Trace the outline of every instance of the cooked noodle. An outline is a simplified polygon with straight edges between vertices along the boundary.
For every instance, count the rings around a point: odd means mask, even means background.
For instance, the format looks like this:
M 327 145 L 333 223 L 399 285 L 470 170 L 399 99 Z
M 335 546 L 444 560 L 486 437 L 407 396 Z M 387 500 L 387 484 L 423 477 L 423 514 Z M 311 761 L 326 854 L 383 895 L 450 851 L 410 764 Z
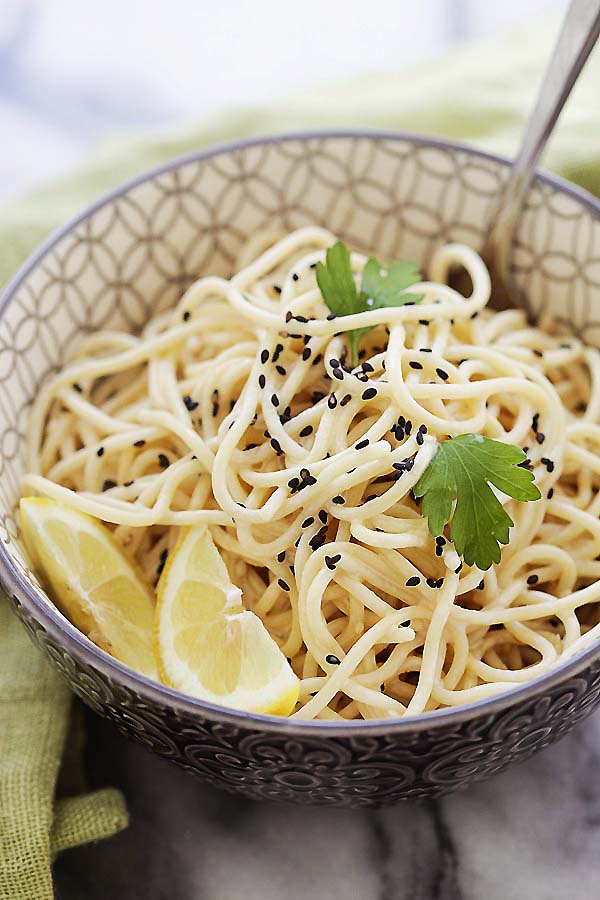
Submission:
M 410 715 L 476 701 L 544 673 L 597 639 L 600 590 L 600 355 L 596 350 L 527 325 L 522 312 L 489 312 L 490 279 L 481 258 L 465 245 L 449 245 L 435 252 L 428 280 L 409 289 L 425 295 L 420 303 L 332 319 L 316 285 L 314 265 L 336 238 L 313 226 L 292 233 L 264 250 L 259 239 L 245 250 L 234 278 L 202 277 L 183 296 L 176 309 L 153 318 L 138 337 L 116 332 L 99 332 L 83 339 L 70 363 L 42 388 L 31 414 L 26 492 L 46 495 L 114 525 L 116 537 L 154 582 L 183 525 L 207 524 L 235 582 L 242 588 L 245 606 L 259 615 L 302 680 L 296 718 L 349 719 Z M 526 448 L 543 500 L 524 504 L 501 497 L 515 524 L 500 563 L 486 572 L 463 566 L 449 541 L 439 554 L 411 490 L 435 453 L 438 440 L 469 431 Z M 352 371 L 345 365 L 344 331 L 376 324 L 363 340 L 360 365 Z M 445 283 L 450 265 L 463 265 L 472 280 L 472 295 L 465 299 Z M 359 274 L 367 257 L 352 253 L 352 268 Z

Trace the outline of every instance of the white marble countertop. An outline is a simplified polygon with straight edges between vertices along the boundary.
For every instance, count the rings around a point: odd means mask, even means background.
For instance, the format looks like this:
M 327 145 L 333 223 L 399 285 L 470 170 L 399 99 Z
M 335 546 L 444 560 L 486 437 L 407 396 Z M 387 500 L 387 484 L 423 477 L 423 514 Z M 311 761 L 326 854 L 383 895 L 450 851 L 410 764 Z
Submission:
M 418 805 L 412 802 L 378 810 L 361 811 L 279 805 L 251 801 L 215 790 L 120 736 L 110 724 L 88 714 L 89 762 L 96 783 L 120 785 L 127 796 L 132 818 L 130 829 L 104 843 L 63 853 L 55 867 L 58 900 L 104 900 L 108 896 L 124 900 L 409 900 L 596 900 L 600 895 L 600 777 L 600 715 L 599 711 L 559 743 L 486 782 L 434 802 Z

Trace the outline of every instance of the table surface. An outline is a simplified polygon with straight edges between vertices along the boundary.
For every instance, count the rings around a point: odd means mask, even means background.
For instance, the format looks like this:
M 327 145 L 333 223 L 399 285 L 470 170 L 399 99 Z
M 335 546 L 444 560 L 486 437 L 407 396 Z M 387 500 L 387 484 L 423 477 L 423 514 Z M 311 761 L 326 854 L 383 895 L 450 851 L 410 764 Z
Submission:
M 124 900 L 435 900 L 593 900 L 600 895 L 600 778 L 596 777 L 600 760 L 600 711 L 553 747 L 489 780 L 434 802 L 418 804 L 411 801 L 382 810 L 354 811 L 261 803 L 218 791 L 119 735 L 111 724 L 88 713 L 88 757 L 95 785 L 116 784 L 125 791 L 131 814 L 130 828 L 106 842 L 62 853 L 55 867 L 58 900 L 104 900 L 108 896 Z

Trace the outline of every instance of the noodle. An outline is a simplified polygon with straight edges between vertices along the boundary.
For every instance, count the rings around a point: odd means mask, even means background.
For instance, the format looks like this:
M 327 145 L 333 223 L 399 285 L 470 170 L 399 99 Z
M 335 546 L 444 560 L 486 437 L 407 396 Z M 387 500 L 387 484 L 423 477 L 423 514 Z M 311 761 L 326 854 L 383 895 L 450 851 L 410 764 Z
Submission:
M 267 246 L 261 237 L 242 251 L 239 272 L 230 280 L 209 276 L 196 281 L 171 312 L 154 317 L 138 337 L 108 331 L 85 337 L 67 366 L 42 388 L 31 413 L 24 493 L 40 493 L 112 524 L 116 538 L 154 583 L 183 526 L 207 524 L 248 609 L 260 616 L 301 680 L 297 718 L 351 719 L 414 715 L 491 696 L 548 671 L 597 639 L 600 592 L 600 354 L 596 350 L 527 325 L 521 311 L 489 312 L 490 278 L 481 258 L 465 245 L 449 245 L 437 251 L 430 266 L 430 279 L 410 288 L 424 295 L 420 303 L 332 318 L 316 285 L 314 267 L 335 239 L 328 231 L 310 226 Z M 463 566 L 449 541 L 437 548 L 411 491 L 433 457 L 440 440 L 469 431 L 526 448 L 543 500 L 525 504 L 499 496 L 515 524 L 500 563 L 486 572 Z M 359 366 L 346 367 L 343 331 L 376 326 L 363 340 Z M 472 280 L 472 294 L 466 299 L 446 284 L 450 266 L 463 265 Z M 367 258 L 353 252 L 352 271 L 360 273 Z

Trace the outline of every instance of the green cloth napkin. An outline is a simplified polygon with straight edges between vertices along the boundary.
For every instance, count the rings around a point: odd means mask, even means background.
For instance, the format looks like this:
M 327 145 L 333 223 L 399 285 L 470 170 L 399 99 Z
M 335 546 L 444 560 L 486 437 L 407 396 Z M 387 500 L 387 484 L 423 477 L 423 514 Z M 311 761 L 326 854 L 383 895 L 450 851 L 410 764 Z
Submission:
M 259 108 L 232 112 L 164 134 L 123 136 L 102 148 L 84 169 L 0 211 L 0 284 L 4 283 L 40 240 L 88 202 L 126 178 L 181 153 L 239 137 L 297 129 L 342 127 L 400 129 L 448 136 L 503 153 L 513 154 L 557 30 L 557 24 L 528 34 L 473 48 L 457 47 L 440 59 L 410 67 L 410 71 L 371 73 L 337 86 L 318 86 L 302 94 Z M 81 733 L 71 716 L 70 694 L 0 599 L 0 899 L 9 900 L 45 900 L 52 897 L 51 860 L 58 851 L 112 834 L 126 826 L 127 816 L 122 795 L 111 789 L 86 794 L 81 772 Z M 600 195 L 600 109 L 597 101 L 600 70 L 600 55 L 592 57 L 548 148 L 546 166 Z

